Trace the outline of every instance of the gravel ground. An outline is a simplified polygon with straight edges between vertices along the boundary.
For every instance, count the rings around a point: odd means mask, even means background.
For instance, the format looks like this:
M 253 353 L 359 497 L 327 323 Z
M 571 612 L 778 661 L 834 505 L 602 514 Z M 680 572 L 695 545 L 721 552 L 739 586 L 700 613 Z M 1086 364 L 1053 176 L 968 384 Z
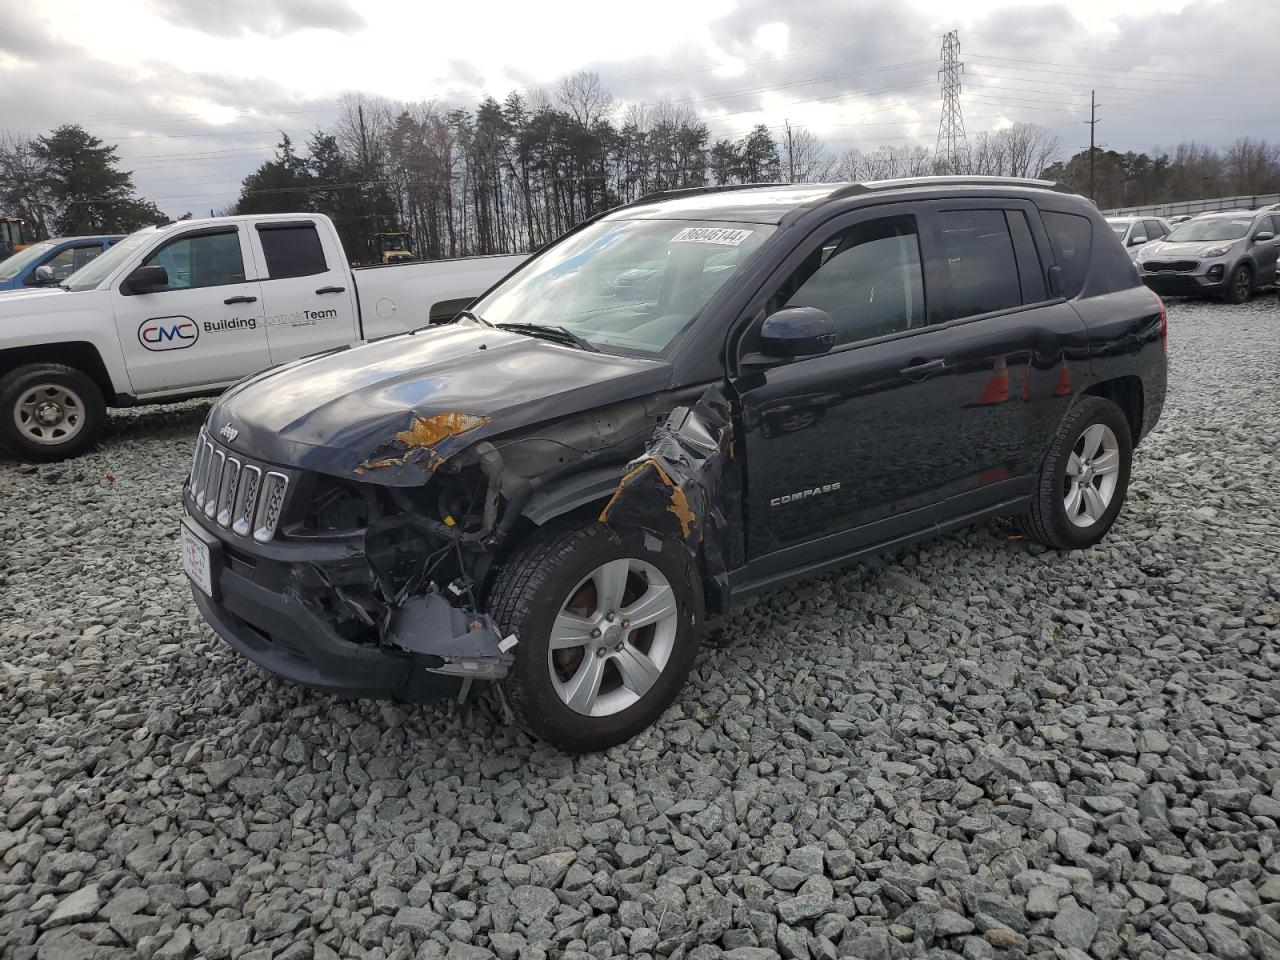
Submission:
M 462 709 L 344 702 L 278 682 L 226 649 L 196 618 L 174 556 L 178 493 L 203 403 L 117 415 L 99 453 L 40 469 L 0 462 L 0 957 L 93 958 L 576 957 L 890 958 L 920 956 L 1280 958 L 1280 386 L 1280 308 L 1270 295 L 1243 307 L 1177 302 L 1171 307 L 1172 392 L 1160 429 L 1140 449 L 1126 511 L 1103 545 L 1071 556 L 1048 553 L 987 526 L 768 596 L 727 626 L 732 645 L 707 648 L 685 693 L 657 728 L 606 754 L 573 759 L 540 747 L 508 727 L 487 699 Z

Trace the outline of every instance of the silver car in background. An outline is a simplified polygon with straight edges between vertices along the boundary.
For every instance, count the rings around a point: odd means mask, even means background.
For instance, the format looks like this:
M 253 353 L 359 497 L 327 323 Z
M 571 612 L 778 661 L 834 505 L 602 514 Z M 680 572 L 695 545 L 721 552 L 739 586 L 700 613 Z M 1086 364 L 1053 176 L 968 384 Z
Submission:
M 1244 303 L 1259 289 L 1277 280 L 1277 263 L 1280 258 L 1280 214 L 1262 211 L 1238 211 L 1201 215 L 1176 227 L 1165 239 L 1148 244 L 1139 251 L 1136 262 L 1141 278 L 1147 286 L 1160 295 L 1218 295 L 1232 303 Z
M 1143 217 L 1107 217 L 1106 220 L 1128 251 L 1131 259 L 1135 259 L 1139 250 L 1147 244 L 1166 236 L 1172 228 L 1164 218 L 1145 216 Z

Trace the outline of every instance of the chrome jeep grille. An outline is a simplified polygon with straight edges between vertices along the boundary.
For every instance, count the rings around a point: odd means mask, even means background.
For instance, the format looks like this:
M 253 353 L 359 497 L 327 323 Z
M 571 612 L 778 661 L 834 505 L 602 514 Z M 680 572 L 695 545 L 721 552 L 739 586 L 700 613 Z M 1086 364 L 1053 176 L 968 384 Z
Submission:
M 189 482 L 189 489 L 195 509 L 237 535 L 266 543 L 274 538 L 282 515 L 290 478 L 285 474 L 247 461 L 243 458 L 222 448 L 202 430 L 196 446 Z

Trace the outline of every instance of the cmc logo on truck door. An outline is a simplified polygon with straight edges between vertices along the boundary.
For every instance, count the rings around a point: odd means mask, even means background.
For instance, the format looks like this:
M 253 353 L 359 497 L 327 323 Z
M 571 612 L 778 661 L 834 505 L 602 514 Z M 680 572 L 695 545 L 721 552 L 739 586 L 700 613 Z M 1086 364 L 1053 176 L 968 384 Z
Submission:
M 183 316 L 174 316 L 148 319 L 141 324 L 138 331 L 138 340 L 149 351 L 162 351 L 182 349 L 192 346 L 199 339 L 199 327 L 191 318 Z

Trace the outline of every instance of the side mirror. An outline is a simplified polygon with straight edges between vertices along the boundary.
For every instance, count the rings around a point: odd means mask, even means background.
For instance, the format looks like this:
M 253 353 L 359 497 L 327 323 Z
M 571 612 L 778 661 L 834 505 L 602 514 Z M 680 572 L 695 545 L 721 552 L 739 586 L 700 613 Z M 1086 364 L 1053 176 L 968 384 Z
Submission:
M 56 282 L 52 267 L 46 265 L 42 265 L 37 267 L 33 273 L 27 277 L 23 284 L 30 286 L 37 286 L 50 285 Z
M 781 309 L 765 319 L 760 330 L 760 351 L 767 356 L 793 358 L 813 356 L 828 352 L 835 343 L 836 336 L 833 318 L 824 311 L 815 307 L 799 306 Z
M 167 271 L 163 266 L 155 265 L 149 265 L 136 268 L 125 280 L 125 286 L 130 293 L 137 294 L 143 294 L 153 292 L 167 287 L 169 282 Z
M 1269 241 L 1275 238 L 1275 234 L 1270 231 L 1262 231 L 1254 236 L 1255 242 L 1264 242 Z
M 1146 237 L 1131 237 L 1129 240 L 1128 245 L 1132 247 L 1135 246 L 1139 246 L 1149 241 Z

